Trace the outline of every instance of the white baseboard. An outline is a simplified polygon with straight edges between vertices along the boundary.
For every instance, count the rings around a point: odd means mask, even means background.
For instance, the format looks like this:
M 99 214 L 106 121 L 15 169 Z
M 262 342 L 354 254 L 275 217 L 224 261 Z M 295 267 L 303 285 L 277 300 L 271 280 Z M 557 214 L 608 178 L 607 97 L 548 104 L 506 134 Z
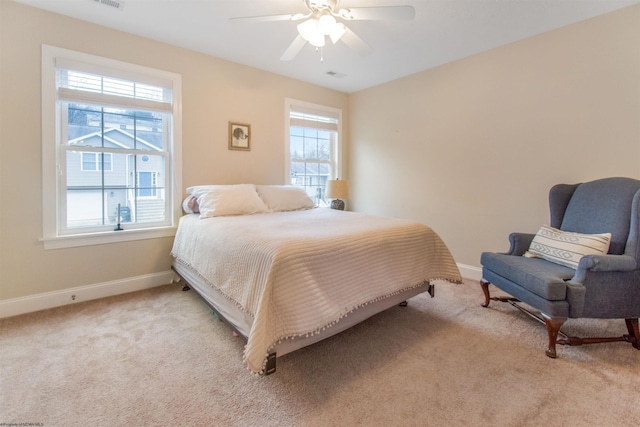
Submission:
M 473 280 L 480 281 L 482 277 L 482 268 L 461 264 L 457 264 L 461 274 L 463 278 Z
M 170 270 L 168 271 L 123 279 L 44 293 L 0 301 L 0 318 L 8 317 L 90 300 L 151 288 L 168 284 L 174 281 L 175 273 Z
M 0 318 L 9 317 L 80 302 L 146 289 L 171 283 L 175 280 L 176 275 L 173 271 L 169 271 L 106 282 L 39 294 L 0 301 Z M 480 281 L 481 277 L 481 268 L 466 265 L 457 264 L 463 278 Z

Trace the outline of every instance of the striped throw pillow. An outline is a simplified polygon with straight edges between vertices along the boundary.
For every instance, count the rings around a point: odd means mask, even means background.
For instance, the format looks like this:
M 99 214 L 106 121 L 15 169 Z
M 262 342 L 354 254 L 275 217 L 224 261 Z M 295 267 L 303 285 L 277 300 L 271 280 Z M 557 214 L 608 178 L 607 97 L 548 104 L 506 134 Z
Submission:
M 580 260 L 584 255 L 595 254 L 607 254 L 609 248 L 611 237 L 611 233 L 596 234 L 584 234 L 572 232 L 567 232 L 544 225 L 539 230 L 530 245 L 529 250 L 523 255 L 529 257 L 539 257 L 548 261 L 576 269 Z

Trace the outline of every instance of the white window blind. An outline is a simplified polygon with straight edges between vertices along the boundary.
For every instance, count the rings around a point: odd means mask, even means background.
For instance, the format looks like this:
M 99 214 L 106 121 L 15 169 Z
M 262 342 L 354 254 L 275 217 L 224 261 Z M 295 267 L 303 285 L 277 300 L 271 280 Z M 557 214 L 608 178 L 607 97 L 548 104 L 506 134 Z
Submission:
M 338 131 L 339 116 L 337 113 L 329 111 L 324 112 L 316 109 L 300 106 L 292 105 L 290 111 L 290 126 L 294 126 L 306 128 L 310 128 L 322 130 Z
M 74 102 L 80 102 L 114 107 L 131 108 L 145 111 L 172 112 L 171 82 L 157 80 L 162 86 L 145 83 L 146 79 L 139 76 L 130 76 L 134 78 L 138 77 L 140 81 L 114 77 L 107 75 L 84 71 L 82 70 L 88 68 L 97 71 L 97 67 L 89 67 L 81 63 L 75 63 L 80 69 L 69 67 L 74 65 L 72 61 L 56 60 L 57 74 L 57 95 L 59 100 Z M 116 73 L 112 71 L 112 74 L 121 75 L 125 73 Z

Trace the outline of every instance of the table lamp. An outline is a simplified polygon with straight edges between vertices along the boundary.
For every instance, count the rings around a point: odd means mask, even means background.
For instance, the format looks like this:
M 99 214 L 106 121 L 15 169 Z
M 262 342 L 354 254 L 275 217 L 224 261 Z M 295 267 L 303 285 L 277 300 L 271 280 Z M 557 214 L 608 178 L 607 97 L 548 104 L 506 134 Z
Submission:
M 328 180 L 326 187 L 326 197 L 330 199 L 334 199 L 331 203 L 331 208 L 333 209 L 344 210 L 345 204 L 341 199 L 345 199 L 349 198 L 348 180 Z

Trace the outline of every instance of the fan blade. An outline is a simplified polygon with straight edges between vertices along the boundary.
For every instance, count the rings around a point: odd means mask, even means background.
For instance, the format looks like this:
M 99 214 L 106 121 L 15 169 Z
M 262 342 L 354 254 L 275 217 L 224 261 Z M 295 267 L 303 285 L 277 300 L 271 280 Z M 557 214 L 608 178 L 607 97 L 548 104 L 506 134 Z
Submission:
M 304 46 L 307 43 L 305 39 L 298 35 L 287 49 L 283 54 L 280 59 L 283 61 L 289 61 L 294 59 L 295 57 Z
M 373 50 L 370 46 L 351 30 L 347 26 L 344 33 L 340 39 L 342 41 L 349 47 L 356 51 L 360 56 L 366 56 L 370 54 Z
M 299 13 L 297 14 L 274 15 L 270 15 L 247 17 L 239 17 L 231 18 L 228 20 L 232 22 L 245 23 L 257 23 L 262 22 L 285 21 L 295 21 L 307 18 L 311 16 L 311 14 L 305 14 Z
M 387 19 L 396 20 L 412 20 L 415 16 L 415 9 L 411 6 L 382 6 L 380 7 L 360 7 L 345 9 L 341 9 L 335 15 L 346 20 L 383 20 Z

